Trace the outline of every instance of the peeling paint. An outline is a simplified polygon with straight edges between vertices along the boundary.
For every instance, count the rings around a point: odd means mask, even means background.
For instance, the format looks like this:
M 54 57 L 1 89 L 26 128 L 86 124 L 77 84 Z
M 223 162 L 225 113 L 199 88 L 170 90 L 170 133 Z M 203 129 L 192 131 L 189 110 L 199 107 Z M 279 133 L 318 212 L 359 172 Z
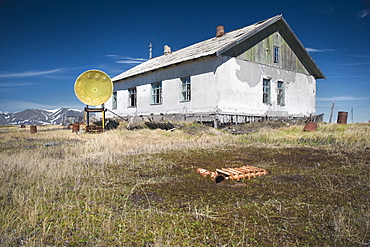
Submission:
M 249 68 L 251 67 L 251 64 L 239 59 L 235 59 L 240 68 L 238 69 L 236 69 L 236 75 L 239 80 L 243 82 L 247 82 L 247 83 L 250 87 L 254 87 L 257 86 L 261 79 L 262 75 L 262 73 L 260 69 L 258 64 L 253 64 L 252 66 L 255 65 L 255 68 Z

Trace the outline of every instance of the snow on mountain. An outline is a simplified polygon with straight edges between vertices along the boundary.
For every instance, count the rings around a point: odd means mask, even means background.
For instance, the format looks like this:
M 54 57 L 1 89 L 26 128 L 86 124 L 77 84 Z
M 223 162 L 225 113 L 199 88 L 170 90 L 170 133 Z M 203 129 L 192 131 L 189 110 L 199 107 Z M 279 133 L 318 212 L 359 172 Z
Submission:
M 64 124 L 64 125 L 76 122 L 79 122 L 83 120 L 84 113 L 82 110 L 78 110 L 65 108 L 60 108 L 55 110 L 30 109 L 25 110 L 20 112 L 10 113 L 0 113 L 0 125 L 20 125 L 22 124 L 27 125 L 38 125 L 59 124 Z

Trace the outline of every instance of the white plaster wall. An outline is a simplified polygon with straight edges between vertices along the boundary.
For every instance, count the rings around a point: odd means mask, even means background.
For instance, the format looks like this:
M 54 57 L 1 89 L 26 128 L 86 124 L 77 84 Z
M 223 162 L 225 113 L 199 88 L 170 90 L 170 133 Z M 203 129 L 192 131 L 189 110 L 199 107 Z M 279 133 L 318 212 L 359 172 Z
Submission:
M 222 62 L 221 58 L 217 57 L 208 57 L 199 60 L 183 63 L 180 65 L 167 68 L 130 78 L 114 84 L 114 89 L 117 93 L 117 109 L 112 111 L 119 115 L 130 115 L 134 114 L 138 115 L 184 113 L 200 113 L 215 112 L 217 103 L 215 77 L 215 70 Z M 180 93 L 181 77 L 191 76 L 191 101 L 187 102 L 180 102 Z M 162 104 L 154 105 L 150 105 L 151 83 L 162 81 Z M 128 88 L 137 87 L 137 108 L 128 107 Z M 112 104 L 110 99 L 105 105 L 111 110 Z
M 260 64 L 255 63 L 235 58 L 231 58 L 217 69 L 216 77 L 219 102 L 219 109 L 221 113 L 256 115 L 265 116 L 263 115 L 274 116 L 307 116 L 316 112 L 316 80 L 311 76 Z M 271 97 L 270 104 L 263 104 L 262 99 L 263 86 L 262 82 L 264 78 L 270 79 L 271 87 Z M 277 105 L 277 81 L 283 81 L 285 86 L 285 106 Z
M 316 80 L 311 76 L 243 60 L 224 56 L 213 56 L 183 63 L 131 78 L 114 84 L 114 89 L 117 93 L 117 109 L 112 111 L 119 115 L 137 115 L 185 113 L 212 113 L 216 112 L 230 114 L 241 114 L 259 116 L 291 116 L 300 117 L 316 113 Z M 191 76 L 191 102 L 180 102 L 180 93 L 181 77 Z M 151 83 L 162 81 L 162 104 L 156 105 L 150 105 Z M 263 78 L 269 78 L 271 82 L 271 104 L 263 104 L 262 99 L 262 84 Z M 283 81 L 285 85 L 285 106 L 277 106 L 277 81 Z M 128 107 L 128 88 L 137 87 L 137 107 Z M 111 110 L 111 98 L 106 104 L 107 108 Z

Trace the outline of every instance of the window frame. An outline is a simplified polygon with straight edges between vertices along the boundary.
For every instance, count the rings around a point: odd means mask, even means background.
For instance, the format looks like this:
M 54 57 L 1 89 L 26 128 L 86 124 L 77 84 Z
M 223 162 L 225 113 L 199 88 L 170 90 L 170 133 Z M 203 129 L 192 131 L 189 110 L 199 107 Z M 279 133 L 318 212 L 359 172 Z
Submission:
M 191 100 L 191 77 L 190 76 L 179 78 L 181 79 L 180 90 L 180 102 L 190 102 Z
M 263 93 L 262 102 L 265 104 L 270 104 L 271 102 L 271 79 L 267 78 L 264 78 L 263 81 Z M 267 86 L 266 84 L 267 82 Z
M 112 110 L 118 109 L 117 108 L 117 91 L 116 91 L 112 93 Z
M 137 87 L 131 87 L 133 88 L 128 88 L 128 106 L 129 108 L 133 108 L 137 107 Z
M 163 103 L 162 92 L 162 81 L 159 82 L 151 83 L 151 87 L 150 102 L 151 105 L 159 105 Z
M 280 57 L 280 47 L 276 45 L 274 45 L 273 48 L 273 54 L 274 58 L 273 56 L 274 63 L 279 63 Z
M 277 105 L 284 106 L 285 106 L 285 83 L 282 81 L 277 81 Z

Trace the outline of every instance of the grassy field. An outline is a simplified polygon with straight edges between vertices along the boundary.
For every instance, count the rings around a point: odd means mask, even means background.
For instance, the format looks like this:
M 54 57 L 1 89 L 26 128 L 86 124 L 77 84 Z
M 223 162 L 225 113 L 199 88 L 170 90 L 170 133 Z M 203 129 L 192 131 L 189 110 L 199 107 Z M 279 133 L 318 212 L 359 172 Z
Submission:
M 303 132 L 303 125 L 266 124 L 254 123 L 220 130 L 196 124 L 186 125 L 173 131 L 141 129 L 129 131 L 123 127 L 100 134 L 76 134 L 59 126 L 38 127 L 38 133 L 30 134 L 28 129 L 6 126 L 0 128 L 0 246 L 363 246 L 370 245 L 370 124 L 320 124 L 316 132 Z M 268 170 L 268 175 L 238 182 L 233 180 L 219 185 L 194 173 L 195 169 L 199 167 L 212 171 L 224 167 L 238 167 L 245 165 L 252 165 Z M 232 135 L 235 129 L 244 130 L 244 134 Z

